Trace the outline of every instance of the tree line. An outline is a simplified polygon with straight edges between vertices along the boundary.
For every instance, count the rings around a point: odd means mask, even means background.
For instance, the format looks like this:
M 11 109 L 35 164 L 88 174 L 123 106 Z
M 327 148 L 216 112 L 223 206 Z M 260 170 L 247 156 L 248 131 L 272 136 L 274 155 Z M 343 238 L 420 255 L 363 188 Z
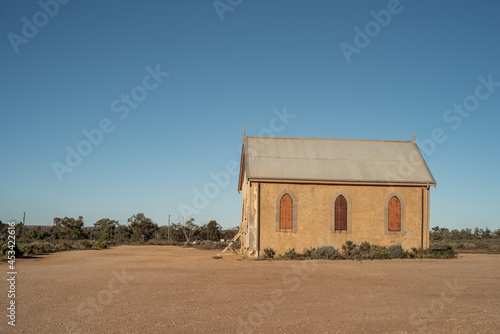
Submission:
M 197 225 L 194 218 L 184 219 L 179 219 L 178 223 L 174 223 L 169 226 L 160 226 L 142 213 L 137 213 L 128 218 L 128 224 L 119 224 L 119 221 L 108 218 L 104 218 L 95 222 L 93 227 L 84 227 L 84 217 L 73 218 L 69 217 L 54 217 L 52 226 L 26 226 L 21 223 L 16 224 L 16 239 L 20 242 L 25 242 L 29 240 L 45 240 L 49 241 L 64 240 L 87 240 L 112 241 L 118 243 L 126 243 L 130 242 L 145 243 L 153 239 L 168 241 L 174 243 L 191 242 L 203 240 L 217 242 L 223 239 L 232 239 L 237 232 L 237 228 L 223 230 L 216 220 L 210 220 L 207 224 Z M 8 224 L 0 223 L 0 241 L 6 240 L 8 233 Z
M 486 227 L 485 229 L 477 227 L 473 230 L 469 228 L 461 229 L 462 230 L 455 229 L 441 228 L 438 226 L 436 226 L 431 229 L 431 240 L 455 241 L 480 240 L 484 240 L 491 239 L 500 238 L 500 229 L 493 231 Z

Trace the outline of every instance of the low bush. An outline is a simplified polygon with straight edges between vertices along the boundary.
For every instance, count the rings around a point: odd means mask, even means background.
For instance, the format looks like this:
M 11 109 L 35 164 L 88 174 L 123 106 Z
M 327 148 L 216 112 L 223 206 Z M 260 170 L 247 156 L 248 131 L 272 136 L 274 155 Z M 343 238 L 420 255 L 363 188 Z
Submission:
M 345 258 L 358 258 L 360 254 L 359 255 L 359 251 L 358 246 L 351 241 L 346 241 L 344 245 L 342 245 L 342 251 Z
M 111 241 L 112 239 L 112 238 L 109 234 L 105 232 L 106 233 L 104 233 L 99 237 L 99 241 Z
M 408 250 L 409 251 L 403 251 L 400 257 L 398 258 L 405 259 L 412 259 L 416 258 L 416 256 L 412 251 Z
M 475 241 L 474 244 L 474 248 L 481 249 L 487 249 L 489 248 L 489 244 L 487 242 L 483 241 Z
M 83 249 L 91 248 L 92 246 L 92 244 L 86 240 L 82 240 L 81 239 L 80 244 Z
M 301 256 L 295 250 L 295 248 L 290 248 L 292 249 L 288 249 L 283 256 L 283 258 L 291 260 L 296 259 L 297 259 Z
M 55 252 L 55 246 L 54 244 L 50 242 L 45 242 L 43 241 L 38 245 L 37 250 L 40 253 L 48 253 Z
M 9 245 L 8 240 L 3 240 L 3 242 L 0 238 L 0 255 L 1 257 L 6 259 L 9 255 L 9 251 L 14 251 L 16 259 L 22 256 L 22 252 L 21 251 L 15 243 L 11 250 L 11 248 L 9 248 Z
M 210 250 L 215 248 L 215 243 L 212 241 L 205 240 L 198 243 L 199 244 L 194 245 L 195 248 L 200 249 Z M 191 244 L 188 245 L 191 246 Z
M 273 259 L 276 253 L 274 249 L 270 248 L 265 248 L 264 251 L 264 258 Z
M 443 259 L 452 259 L 457 257 L 457 254 L 454 249 L 450 246 L 446 246 L 445 248 L 437 249 L 433 249 L 427 250 L 426 254 L 428 258 Z
M 358 248 L 359 252 L 362 257 L 368 257 L 370 252 L 371 246 L 368 242 L 365 241 L 360 244 Z
M 24 244 L 20 244 L 20 252 L 21 252 L 23 256 L 31 256 L 35 254 L 37 249 L 37 245 L 34 243 L 28 243 Z
M 99 241 L 95 243 L 94 244 L 92 247 L 94 249 L 104 249 L 108 248 L 108 242 L 106 241 Z
M 214 244 L 213 242 L 212 248 L 217 249 L 223 249 L 227 247 L 228 243 L 222 242 L 215 242 Z
M 327 259 L 332 260 L 343 259 L 343 257 L 337 249 L 336 249 L 332 246 L 321 246 L 319 247 L 311 250 L 310 256 L 307 256 L 313 259 Z
M 395 245 L 392 245 L 388 247 L 388 251 L 390 258 L 394 259 L 397 258 L 402 258 L 403 254 L 404 256 L 404 251 L 401 245 L 399 244 Z
M 389 253 L 387 247 L 383 246 L 371 245 L 369 254 L 369 258 L 372 259 L 386 259 L 390 258 Z

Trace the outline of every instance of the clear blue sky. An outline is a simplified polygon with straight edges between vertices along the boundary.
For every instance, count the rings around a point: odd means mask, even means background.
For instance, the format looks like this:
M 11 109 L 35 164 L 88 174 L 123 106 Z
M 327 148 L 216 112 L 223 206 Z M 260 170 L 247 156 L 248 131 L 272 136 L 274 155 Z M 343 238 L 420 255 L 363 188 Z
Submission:
M 276 111 L 296 115 L 284 126 L 273 124 L 275 136 L 411 140 L 414 128 L 425 158 L 439 186 L 431 191 L 431 224 L 451 228 L 478 227 L 500 228 L 498 209 L 500 182 L 499 172 L 500 46 L 500 0 L 457 1 L 406 0 L 392 1 L 231 0 L 221 0 L 215 8 L 212 0 L 118 1 L 73 1 L 55 6 L 52 0 L 41 0 L 45 7 L 34 1 L 1 1 L 0 6 L 0 124 L 0 220 L 20 220 L 25 210 L 28 224 L 52 224 L 53 217 L 83 216 L 88 227 L 101 218 L 118 219 L 123 225 L 131 215 L 142 211 L 160 225 L 166 225 L 169 213 L 175 223 L 181 214 L 181 205 L 193 206 L 194 189 L 202 191 L 212 180 L 210 174 L 226 170 L 227 163 L 238 162 L 244 123 L 247 135 L 267 134 Z M 214 218 L 224 227 L 238 226 L 241 213 L 241 198 L 237 191 L 237 176 L 231 175 L 229 182 L 209 191 L 217 194 L 193 216 L 200 225 Z M 87 154 L 66 162 L 67 148 Z M 84 130 L 92 132 L 95 145 L 87 146 Z M 465 103 L 469 111 L 452 108 Z

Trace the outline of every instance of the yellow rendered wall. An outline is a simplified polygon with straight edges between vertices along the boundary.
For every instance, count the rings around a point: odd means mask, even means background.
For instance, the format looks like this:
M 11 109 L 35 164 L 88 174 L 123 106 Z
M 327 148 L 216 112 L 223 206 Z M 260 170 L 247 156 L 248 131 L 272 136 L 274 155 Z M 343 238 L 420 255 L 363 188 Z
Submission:
M 298 252 L 302 252 L 306 248 L 324 245 L 332 245 L 338 249 L 348 240 L 358 244 L 364 241 L 374 244 L 384 246 L 399 244 L 405 249 L 421 248 L 422 210 L 422 187 L 364 186 L 318 185 L 267 183 L 261 183 L 260 206 L 260 251 L 269 247 L 281 253 L 292 247 Z M 279 194 L 286 189 L 291 191 L 295 194 L 298 203 L 294 203 L 297 207 L 297 232 L 275 232 L 276 212 L 276 200 Z M 405 234 L 384 234 L 384 202 L 395 190 L 403 197 L 405 204 Z M 351 199 L 352 233 L 331 233 L 331 201 L 334 194 L 343 190 Z M 426 238 L 427 231 L 423 230 Z

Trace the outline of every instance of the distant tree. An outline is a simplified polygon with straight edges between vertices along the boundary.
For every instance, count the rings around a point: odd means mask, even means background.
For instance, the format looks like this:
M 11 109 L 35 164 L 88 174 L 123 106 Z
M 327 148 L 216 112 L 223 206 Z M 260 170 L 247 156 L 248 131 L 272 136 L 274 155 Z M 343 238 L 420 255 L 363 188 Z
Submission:
M 109 219 L 110 218 L 104 218 L 99 220 L 94 224 L 96 235 L 97 233 L 96 237 L 100 237 L 102 234 L 107 233 L 108 236 L 112 238 L 115 234 L 115 230 L 118 225 L 118 221 Z
M 169 227 L 167 226 L 159 226 L 159 228 L 156 234 L 156 237 L 159 239 L 168 240 L 169 231 Z
M 460 231 L 459 233 L 458 229 L 453 229 L 450 233 L 450 239 L 454 240 L 458 240 L 460 236 Z
M 462 229 L 459 234 L 460 234 L 459 238 L 462 239 L 467 240 L 465 239 L 469 239 L 471 238 L 471 234 L 472 232 L 470 228 L 465 228 L 467 229 Z
M 53 222 L 52 233 L 56 238 L 63 239 L 71 239 L 76 240 L 82 238 L 84 235 L 82 228 L 84 225 L 83 217 L 81 216 L 77 219 L 67 217 L 61 218 L 55 217 Z
M 222 229 L 220 225 L 214 220 L 211 220 L 210 222 L 200 227 L 200 236 L 203 240 L 218 241 L 221 239 L 222 233 Z
M 45 230 L 40 227 L 35 227 L 37 228 L 30 228 L 27 233 L 29 238 L 33 239 L 42 240 L 49 236 L 49 233 Z
M 492 232 L 491 231 L 487 226 L 483 232 L 483 237 L 485 238 L 489 238 L 492 236 Z
M 449 229 L 445 228 L 441 228 L 440 231 L 440 233 L 445 234 L 447 234 L 449 231 Z
M 124 241 L 130 240 L 131 237 L 133 232 L 129 225 L 122 225 L 118 224 L 115 229 L 115 233 L 114 238 L 119 241 L 122 242 L 126 242 Z
M 158 225 L 154 223 L 151 219 L 146 217 L 143 213 L 139 213 L 134 215 L 127 220 L 130 224 L 130 228 L 132 229 L 133 233 L 137 235 L 141 238 L 142 242 L 146 242 L 153 237 L 158 229 Z
M 178 242 L 182 242 L 186 240 L 182 227 L 180 223 L 177 224 L 173 223 L 170 227 L 170 240 L 173 241 Z
M 477 226 L 474 230 L 474 234 L 475 238 L 480 238 L 480 230 Z
M 237 233 L 238 233 L 239 229 L 239 227 L 232 227 L 234 228 L 227 229 L 222 231 L 222 235 L 225 240 L 232 240 Z
M 186 220 L 184 218 L 180 218 L 180 220 L 179 225 L 185 237 L 185 241 L 190 242 L 191 238 L 198 230 L 198 226 L 194 223 L 195 219 L 193 218 Z

